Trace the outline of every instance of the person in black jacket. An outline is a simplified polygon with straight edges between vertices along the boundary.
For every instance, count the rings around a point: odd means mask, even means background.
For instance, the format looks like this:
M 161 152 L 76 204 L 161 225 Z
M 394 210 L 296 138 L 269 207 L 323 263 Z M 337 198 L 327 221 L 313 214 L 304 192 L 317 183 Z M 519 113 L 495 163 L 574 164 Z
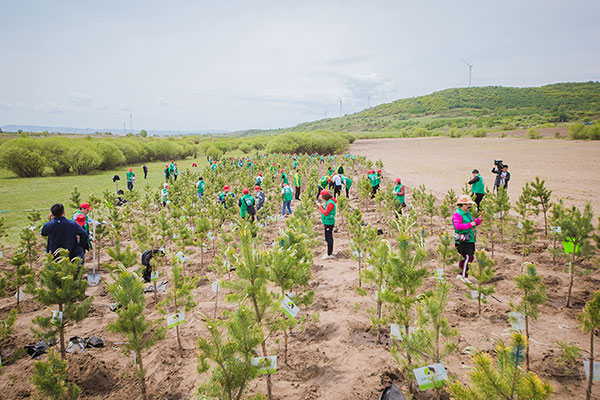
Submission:
M 508 172 L 508 165 L 503 164 L 501 170 L 494 166 L 491 172 L 497 175 L 496 176 L 494 186 L 494 191 L 496 192 L 498 191 L 498 187 L 502 186 L 506 191 L 508 188 L 508 183 L 510 180 L 510 172 Z
M 44 224 L 41 230 L 41 235 L 48 237 L 46 252 L 56 255 L 56 250 L 61 248 L 69 251 L 69 257 L 72 259 L 79 256 L 81 252 L 79 248 L 80 244 L 87 247 L 88 239 L 88 234 L 81 226 L 74 221 L 65 218 L 65 213 L 64 206 L 58 202 L 51 207 L 50 221 Z

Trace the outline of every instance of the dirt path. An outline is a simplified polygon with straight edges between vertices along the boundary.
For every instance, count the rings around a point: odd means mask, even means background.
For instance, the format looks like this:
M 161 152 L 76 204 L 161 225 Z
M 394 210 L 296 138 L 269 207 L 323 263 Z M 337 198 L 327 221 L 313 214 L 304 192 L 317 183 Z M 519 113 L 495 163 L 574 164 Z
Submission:
M 596 215 L 600 214 L 600 141 L 575 141 L 548 139 L 532 140 L 520 138 L 479 138 L 465 137 L 457 138 L 435 137 L 427 138 L 360 140 L 351 145 L 350 152 L 363 155 L 374 160 L 381 159 L 384 163 L 386 175 L 391 178 L 401 177 L 409 189 L 422 184 L 440 195 L 452 187 L 459 192 L 475 168 L 479 169 L 487 187 L 491 188 L 494 182 L 495 175 L 491 173 L 494 159 L 502 160 L 508 165 L 511 176 L 509 187 L 509 195 L 515 202 L 525 181 L 533 180 L 537 175 L 546 180 L 546 184 L 553 192 L 554 196 L 565 199 L 568 203 L 580 206 L 587 202 L 591 202 Z

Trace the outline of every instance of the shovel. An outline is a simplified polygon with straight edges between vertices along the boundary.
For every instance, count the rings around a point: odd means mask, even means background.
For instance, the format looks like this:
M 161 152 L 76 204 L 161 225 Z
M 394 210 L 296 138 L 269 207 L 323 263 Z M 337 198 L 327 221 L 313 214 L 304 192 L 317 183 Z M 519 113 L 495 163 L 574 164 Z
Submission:
M 93 218 L 93 212 L 92 215 L 93 223 L 92 221 L 93 229 L 93 235 L 94 241 L 92 242 L 93 262 L 93 269 L 92 274 L 88 273 L 87 278 L 89 286 L 93 287 L 98 285 L 100 280 L 100 274 L 96 273 L 95 269 L 96 267 L 96 247 L 95 240 L 96 224 L 94 219 Z

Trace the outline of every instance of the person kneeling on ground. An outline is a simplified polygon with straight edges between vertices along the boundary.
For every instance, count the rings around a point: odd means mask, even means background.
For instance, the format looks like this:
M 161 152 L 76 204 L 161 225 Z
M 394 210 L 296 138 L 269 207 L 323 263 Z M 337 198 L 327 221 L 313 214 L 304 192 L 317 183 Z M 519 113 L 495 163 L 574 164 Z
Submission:
M 336 207 L 336 200 L 332 196 L 329 191 L 323 190 L 319 193 L 325 202 L 325 207 L 321 206 L 318 201 L 316 202 L 319 210 L 321 214 L 321 220 L 324 226 L 325 239 L 327 243 L 327 253 L 321 258 L 324 260 L 329 259 L 333 257 L 333 232 L 335 224 Z
M 457 201 L 457 211 L 452 215 L 452 220 L 455 231 L 455 246 L 458 252 L 463 258 L 459 262 L 459 267 L 463 272 L 456 277 L 460 280 L 470 282 L 468 279 L 468 263 L 474 260 L 475 246 L 477 235 L 476 226 L 480 225 L 485 211 L 480 214 L 479 218 L 475 219 L 472 217 L 470 210 L 474 202 L 469 195 L 461 195 Z

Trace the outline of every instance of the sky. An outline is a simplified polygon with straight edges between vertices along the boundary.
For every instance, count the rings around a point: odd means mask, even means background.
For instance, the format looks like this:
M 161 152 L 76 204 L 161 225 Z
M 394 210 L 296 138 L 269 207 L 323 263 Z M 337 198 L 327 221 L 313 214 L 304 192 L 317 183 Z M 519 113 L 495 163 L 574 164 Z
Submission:
M 131 112 L 134 130 L 229 130 L 278 128 L 339 115 L 342 100 L 342 114 L 349 114 L 374 105 L 454 87 L 468 86 L 469 74 L 463 59 L 473 64 L 472 86 L 536 86 L 559 82 L 600 80 L 600 0 L 409 1 L 299 0 L 259 1 L 107 0 L 99 1 L 29 0 L 0 2 L 0 126 L 12 124 L 117 129 L 129 126 Z

